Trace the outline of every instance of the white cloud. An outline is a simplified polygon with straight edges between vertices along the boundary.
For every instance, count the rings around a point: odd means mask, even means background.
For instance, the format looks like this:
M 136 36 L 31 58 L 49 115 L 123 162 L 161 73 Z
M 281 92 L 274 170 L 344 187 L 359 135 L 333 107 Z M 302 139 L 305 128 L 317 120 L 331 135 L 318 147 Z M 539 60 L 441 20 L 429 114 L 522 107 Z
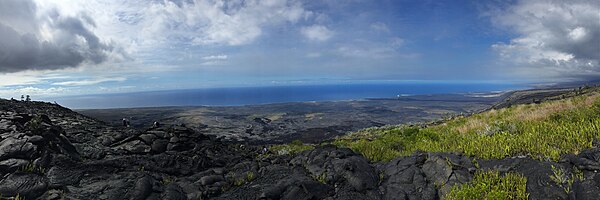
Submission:
M 377 32 L 382 32 L 389 33 L 390 31 L 388 27 L 385 23 L 379 22 L 374 22 L 376 23 L 372 23 L 370 26 L 371 29 Z
M 313 26 L 304 27 L 301 29 L 301 33 L 307 38 L 311 40 L 318 41 L 325 41 L 331 38 L 334 34 L 334 32 L 330 30 L 326 27 L 321 25 L 311 25 Z
M 7 86 L 25 85 L 29 85 L 36 84 L 42 81 L 42 79 L 38 76 L 34 74 L 31 74 L 31 72 L 19 72 L 15 73 L 5 74 L 0 74 L 0 87 Z
M 520 71 L 530 76 L 577 76 L 594 74 L 599 75 L 600 69 L 600 4 L 595 0 L 575 0 L 573 1 L 519 1 L 514 5 L 492 14 L 492 19 L 495 24 L 501 27 L 510 29 L 518 35 L 507 43 L 499 43 L 492 46 L 500 55 L 504 61 L 522 67 Z
M 221 65 L 225 63 L 225 62 L 228 58 L 228 56 L 223 54 L 219 54 L 217 55 L 213 55 L 207 56 L 200 58 L 205 61 L 199 64 L 205 66 L 210 66 Z
M 228 56 L 223 54 L 218 54 L 220 55 L 213 55 L 207 56 L 200 58 L 203 60 L 227 60 L 228 58 Z
M 0 4 L 0 72 L 15 72 L 29 70 L 59 69 L 79 66 L 83 64 L 94 65 L 127 57 L 120 47 L 115 45 L 109 40 L 105 40 L 92 30 L 96 28 L 96 22 L 87 13 L 78 13 L 72 14 L 63 12 L 58 9 L 43 8 L 43 4 L 37 4 L 31 0 L 2 0 Z
M 112 78 L 107 78 L 91 79 L 72 81 L 68 81 L 52 83 L 52 85 L 67 86 L 78 86 L 93 85 L 106 82 L 121 82 L 127 80 L 125 77 L 116 77 Z
M 124 2 L 117 10 L 119 11 L 105 14 L 121 16 L 111 22 L 133 27 L 131 38 L 135 44 L 150 44 L 155 45 L 169 43 L 174 41 L 187 43 L 191 42 L 198 45 L 214 44 L 225 45 L 242 45 L 250 43 L 261 35 L 265 27 L 289 22 L 294 23 L 308 15 L 300 2 L 293 0 L 265 1 L 243 1 L 239 0 L 225 1 L 199 0 L 189 1 L 137 1 Z
M 54 80 L 72 78 L 65 75 L 55 73 L 51 71 L 45 70 L 40 71 L 38 70 L 35 71 L 29 70 L 27 71 L 23 71 L 11 73 L 4 74 L 0 73 L 0 88 L 8 86 L 15 86 L 32 85 L 39 84 Z
M 57 7 L 68 12 L 81 12 L 90 13 L 96 20 L 103 35 L 109 35 L 122 43 L 129 44 L 139 47 L 170 44 L 179 42 L 199 44 L 210 44 L 241 45 L 250 43 L 262 34 L 264 27 L 290 22 L 294 23 L 310 15 L 297 0 L 244 1 L 240 0 L 222 1 L 203 0 L 181 1 L 173 1 L 169 0 L 161 1 L 133 0 L 113 2 L 108 3 L 100 0 L 92 0 L 88 1 L 56 1 Z
M 116 51 L 99 51 L 103 55 L 116 61 L 105 63 L 98 67 L 121 71 L 141 67 L 131 65 L 141 65 L 145 66 L 166 64 L 163 58 L 160 63 L 144 63 L 153 61 L 162 56 L 178 61 L 176 57 L 170 57 L 162 52 L 171 53 L 178 48 L 186 48 L 190 45 L 199 45 L 212 47 L 246 45 L 251 43 L 265 33 L 271 27 L 286 24 L 293 24 L 303 20 L 313 20 L 314 16 L 313 12 L 305 10 L 300 0 L 273 0 L 255 1 L 233 0 L 228 1 L 214 0 L 156 0 L 152 1 L 144 0 L 111 1 L 97 0 L 80 1 L 75 0 L 27 0 L 35 2 L 36 12 L 42 19 L 54 13 L 59 13 L 63 16 L 74 16 L 81 21 L 89 36 L 97 36 L 99 44 L 111 47 Z M 53 31 L 45 26 L 41 30 L 39 36 L 45 38 L 55 38 Z M 25 25 L 16 26 L 24 30 L 32 29 Z M 0 19 L 13 19 L 4 16 L 0 12 Z M 13 18 L 16 24 L 22 18 Z M 84 42 L 75 39 L 74 42 Z
M 345 57 L 364 58 L 374 59 L 389 58 L 405 58 L 410 59 L 417 58 L 421 55 L 415 53 L 407 54 L 400 53 L 399 48 L 403 45 L 404 41 L 403 39 L 396 37 L 392 37 L 386 42 L 377 42 L 366 40 L 355 40 L 351 43 L 342 44 L 337 47 L 334 52 L 338 55 Z
M 228 1 L 212 0 L 169 0 L 155 1 L 139 0 L 117 1 L 91 0 L 87 1 L 69 0 L 6 0 L 0 2 L 0 43 L 0 72 L 13 72 L 25 70 L 56 69 L 92 65 L 112 66 L 134 59 L 152 58 L 162 49 L 172 50 L 182 45 L 243 45 L 251 43 L 262 35 L 270 27 L 314 18 L 313 13 L 304 9 L 303 3 L 298 0 L 273 0 L 255 1 L 233 0 Z
M 11 98 L 19 99 L 21 95 L 30 95 L 33 100 L 34 98 L 34 100 L 38 97 L 57 96 L 65 93 L 69 90 L 65 89 L 67 88 L 59 87 L 41 88 L 37 87 L 29 86 L 28 87 L 14 88 L 4 88 L 0 87 L 0 97 L 9 98 L 13 97 Z

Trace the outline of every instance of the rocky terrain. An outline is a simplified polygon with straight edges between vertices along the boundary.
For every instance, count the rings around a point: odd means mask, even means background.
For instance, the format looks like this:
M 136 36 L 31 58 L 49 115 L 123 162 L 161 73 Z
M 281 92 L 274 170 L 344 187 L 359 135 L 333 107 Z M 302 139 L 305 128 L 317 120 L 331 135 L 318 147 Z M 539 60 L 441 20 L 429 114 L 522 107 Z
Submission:
M 205 134 L 212 135 L 226 141 L 258 143 L 285 143 L 298 139 L 304 142 L 317 143 L 352 131 L 356 131 L 364 128 L 400 124 L 429 122 L 446 116 L 479 111 L 488 108 L 500 99 L 501 95 L 482 97 L 457 94 L 453 95 L 425 95 L 402 97 L 391 99 L 376 99 L 344 101 L 308 102 L 280 103 L 276 104 L 220 107 L 216 106 L 137 108 L 107 109 L 77 110 L 82 114 L 96 118 L 116 126 L 121 124 L 123 118 L 130 118 L 132 126 L 139 128 L 146 128 L 151 126 L 154 121 L 170 124 L 184 124 L 188 127 Z
M 294 155 L 277 155 L 262 146 L 224 142 L 214 136 L 201 133 L 185 126 L 171 125 L 145 129 L 137 129 L 112 126 L 51 103 L 0 100 L 0 189 L 1 199 L 218 199 L 439 199 L 449 192 L 452 186 L 470 181 L 477 170 L 493 169 L 502 172 L 518 172 L 527 177 L 527 190 L 530 199 L 598 199 L 600 192 L 600 149 L 598 144 L 576 155 L 566 155 L 558 162 L 540 161 L 525 157 L 515 157 L 498 160 L 483 160 L 452 153 L 417 152 L 410 156 L 400 157 L 384 163 L 371 163 L 364 157 L 349 149 L 328 145 L 319 145 L 314 149 Z M 583 177 L 568 185 L 554 181 L 551 166 L 562 169 L 565 176 L 578 173 Z

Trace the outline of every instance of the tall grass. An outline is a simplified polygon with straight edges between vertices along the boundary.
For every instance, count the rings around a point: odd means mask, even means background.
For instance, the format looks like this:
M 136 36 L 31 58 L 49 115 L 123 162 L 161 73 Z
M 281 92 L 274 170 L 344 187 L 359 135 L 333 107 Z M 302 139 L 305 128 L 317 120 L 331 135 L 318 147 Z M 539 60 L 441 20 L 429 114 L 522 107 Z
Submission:
M 486 171 L 482 172 L 476 172 L 472 182 L 454 186 L 451 190 L 443 199 L 450 200 L 478 200 L 482 199 L 493 200 L 503 200 L 507 199 L 522 200 L 528 199 L 528 194 L 526 191 L 526 185 L 527 179 L 522 175 L 515 173 L 505 173 L 504 175 L 500 175 L 498 171 Z
M 572 153 L 577 154 L 583 149 L 592 147 L 593 141 L 600 138 L 600 95 L 595 93 L 590 95 L 579 96 L 572 98 L 536 104 L 514 106 L 509 108 L 494 110 L 466 117 L 458 118 L 439 125 L 421 128 L 402 126 L 377 129 L 367 129 L 336 139 L 333 143 L 339 146 L 348 147 L 362 154 L 372 161 L 388 161 L 398 156 L 409 155 L 416 151 L 439 152 L 460 152 L 467 155 L 487 159 L 525 155 L 541 160 L 558 160 L 561 155 Z

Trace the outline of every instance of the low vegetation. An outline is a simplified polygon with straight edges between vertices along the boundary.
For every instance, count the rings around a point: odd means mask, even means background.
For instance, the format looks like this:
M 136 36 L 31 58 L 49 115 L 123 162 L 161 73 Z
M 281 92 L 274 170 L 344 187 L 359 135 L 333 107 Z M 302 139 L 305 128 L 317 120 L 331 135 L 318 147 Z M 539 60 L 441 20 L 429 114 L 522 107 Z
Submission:
M 582 171 L 575 167 L 573 168 L 573 172 L 571 173 L 567 171 L 569 170 L 564 169 L 560 166 L 556 167 L 553 165 L 551 166 L 552 174 L 550 175 L 550 179 L 556 184 L 560 187 L 568 194 L 572 192 L 572 188 L 573 184 L 576 180 L 582 181 L 584 180 L 584 176 Z
M 471 182 L 460 185 L 455 185 L 445 197 L 446 200 L 463 200 L 472 199 L 503 200 L 505 199 L 522 200 L 528 199 L 528 194 L 526 191 L 526 185 L 527 179 L 522 175 L 515 173 L 506 173 L 503 175 L 496 171 L 481 171 L 475 173 L 473 180 Z
M 44 167 L 38 166 L 31 162 L 23 166 L 19 169 L 21 172 L 30 173 L 45 174 L 46 170 Z
M 249 171 L 245 173 L 245 177 L 238 178 L 234 178 L 233 182 L 234 186 L 240 186 L 245 184 L 251 182 L 256 179 L 256 176 L 254 172 L 250 171 Z
M 254 172 L 250 171 L 251 172 L 247 172 L 246 176 L 246 180 L 249 182 L 254 180 L 256 178 Z
M 167 176 L 165 177 L 161 180 L 162 185 L 163 184 L 164 185 L 168 185 L 176 181 L 177 177 L 171 176 Z
M 275 154 L 280 155 L 294 155 L 302 151 L 314 149 L 314 146 L 312 145 L 307 144 L 303 144 L 303 142 L 299 140 L 294 140 L 289 144 L 275 145 L 271 146 L 269 150 Z
M 339 146 L 348 147 L 359 152 L 372 161 L 388 161 L 396 157 L 409 155 L 417 151 L 436 152 L 460 152 L 469 156 L 486 159 L 519 156 L 528 156 L 540 160 L 559 160 L 561 155 L 572 153 L 576 154 L 584 149 L 592 147 L 594 141 L 600 137 L 600 94 L 595 91 L 575 97 L 536 104 L 519 105 L 472 115 L 467 117 L 457 117 L 442 124 L 427 127 L 393 126 L 365 129 L 337 139 L 332 143 Z

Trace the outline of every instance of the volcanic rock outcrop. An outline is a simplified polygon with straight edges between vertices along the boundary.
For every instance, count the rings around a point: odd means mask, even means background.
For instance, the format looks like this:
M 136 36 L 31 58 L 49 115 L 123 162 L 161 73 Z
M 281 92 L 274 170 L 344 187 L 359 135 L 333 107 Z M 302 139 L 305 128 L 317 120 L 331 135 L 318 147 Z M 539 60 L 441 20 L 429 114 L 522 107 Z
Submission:
M 226 143 L 183 126 L 173 125 L 137 130 L 124 127 L 111 127 L 102 122 L 89 118 L 57 105 L 47 103 L 0 100 L 0 194 L 4 197 L 21 197 L 27 199 L 307 199 L 439 199 L 449 192 L 454 185 L 471 181 L 475 172 L 479 170 L 496 170 L 502 172 L 517 172 L 527 176 L 527 191 L 530 199 L 598 199 L 600 195 L 600 151 L 597 147 L 583 151 L 578 155 L 567 155 L 559 162 L 539 161 L 524 157 L 508 158 L 500 160 L 480 160 L 458 154 L 417 152 L 411 156 L 399 157 L 387 163 L 371 163 L 364 157 L 349 149 L 326 145 L 294 155 L 279 156 L 264 152 L 262 147 L 237 143 Z M 560 167 L 568 175 L 579 169 L 583 177 L 569 185 L 560 184 L 551 180 L 551 166 Z

